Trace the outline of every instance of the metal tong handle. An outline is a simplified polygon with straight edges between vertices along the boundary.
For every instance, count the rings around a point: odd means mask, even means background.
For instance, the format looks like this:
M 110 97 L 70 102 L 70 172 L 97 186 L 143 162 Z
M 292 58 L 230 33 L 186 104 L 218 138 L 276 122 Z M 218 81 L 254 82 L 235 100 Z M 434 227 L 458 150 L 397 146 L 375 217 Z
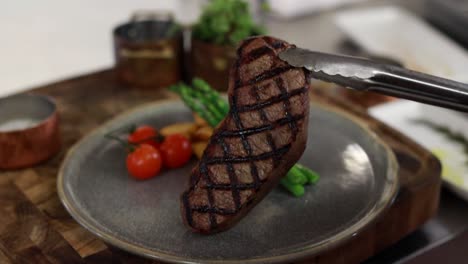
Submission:
M 368 79 L 368 90 L 374 91 L 388 95 L 407 99 L 461 111 L 468 112 L 468 85 L 466 84 L 417 72 L 394 66 L 384 65 L 386 66 L 380 66 L 381 70 L 376 69 L 375 75 Z
M 303 66 L 311 72 L 312 77 L 326 81 L 333 82 L 343 86 L 352 88 L 358 90 L 366 90 L 375 91 L 384 94 L 398 97 L 461 111 L 468 112 L 468 85 L 466 84 L 413 71 L 403 68 L 377 62 L 361 58 L 315 52 L 299 48 L 291 48 L 279 54 L 280 58 L 297 67 Z
M 397 97 L 434 105 L 459 111 L 468 112 L 468 85 L 466 84 L 410 70 L 404 68 L 378 63 L 363 59 L 359 59 L 353 58 L 352 65 L 346 63 L 346 68 L 351 67 L 356 70 L 343 75 L 339 69 L 334 75 L 327 72 L 311 69 L 313 77 L 323 80 L 336 83 L 348 87 L 358 90 L 364 90 L 373 91 L 384 94 Z

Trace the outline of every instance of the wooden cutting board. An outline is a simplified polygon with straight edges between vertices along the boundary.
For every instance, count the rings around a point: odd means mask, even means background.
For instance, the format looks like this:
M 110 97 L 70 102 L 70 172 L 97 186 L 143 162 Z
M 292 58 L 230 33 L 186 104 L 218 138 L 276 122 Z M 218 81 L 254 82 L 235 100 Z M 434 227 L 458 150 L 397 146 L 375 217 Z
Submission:
M 165 90 L 138 90 L 123 86 L 115 81 L 115 74 L 111 69 L 30 90 L 29 92 L 48 95 L 56 100 L 61 121 L 62 150 L 57 156 L 38 166 L 28 169 L 12 171 L 0 171 L 0 263 L 159 263 L 154 261 L 131 255 L 108 245 L 76 223 L 62 206 L 56 193 L 56 179 L 58 168 L 67 150 L 84 135 L 110 118 L 126 110 L 143 103 L 176 96 Z M 319 91 L 314 91 L 311 95 L 313 99 L 344 109 L 366 122 L 379 136 L 394 149 L 400 165 L 399 174 L 401 185 L 398 195 L 392 207 L 376 222 L 344 245 L 302 262 L 305 263 L 358 263 L 377 253 L 416 229 L 437 212 L 441 181 L 440 177 L 441 169 L 439 162 L 433 155 L 403 135 L 375 120 L 365 113 L 364 109 L 332 98 Z

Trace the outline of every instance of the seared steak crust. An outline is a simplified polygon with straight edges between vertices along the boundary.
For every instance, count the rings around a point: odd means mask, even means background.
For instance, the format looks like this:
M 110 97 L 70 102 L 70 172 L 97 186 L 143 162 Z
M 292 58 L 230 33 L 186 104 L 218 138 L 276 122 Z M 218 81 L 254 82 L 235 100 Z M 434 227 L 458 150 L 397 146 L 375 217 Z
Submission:
M 308 115 L 309 111 L 308 80 L 304 69 L 292 67 L 277 57 L 279 52 L 292 47 L 287 42 L 270 37 L 254 37 L 244 41 L 237 50 L 238 57 L 230 72 L 229 94 L 230 113 L 216 129 L 200 161 L 191 173 L 189 187 L 182 195 L 181 200 L 182 215 L 185 223 L 195 232 L 212 233 L 227 229 L 239 220 L 273 188 L 302 155 L 307 138 Z

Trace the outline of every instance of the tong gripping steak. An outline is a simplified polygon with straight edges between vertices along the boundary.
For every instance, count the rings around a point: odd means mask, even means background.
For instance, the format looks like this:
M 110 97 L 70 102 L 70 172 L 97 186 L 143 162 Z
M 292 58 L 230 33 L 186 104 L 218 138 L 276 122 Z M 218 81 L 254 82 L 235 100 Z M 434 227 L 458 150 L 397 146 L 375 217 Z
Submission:
M 292 67 L 278 58 L 278 53 L 293 46 L 283 41 L 268 36 L 250 38 L 242 42 L 237 51 L 238 58 L 231 69 L 228 92 L 230 108 L 229 114 L 216 129 L 200 161 L 191 173 L 189 187 L 182 195 L 181 200 L 182 216 L 187 226 L 195 232 L 204 233 L 212 233 L 222 231 L 234 225 L 270 191 L 277 185 L 280 180 L 298 160 L 304 151 L 307 137 L 309 105 L 308 88 L 308 79 L 303 68 Z

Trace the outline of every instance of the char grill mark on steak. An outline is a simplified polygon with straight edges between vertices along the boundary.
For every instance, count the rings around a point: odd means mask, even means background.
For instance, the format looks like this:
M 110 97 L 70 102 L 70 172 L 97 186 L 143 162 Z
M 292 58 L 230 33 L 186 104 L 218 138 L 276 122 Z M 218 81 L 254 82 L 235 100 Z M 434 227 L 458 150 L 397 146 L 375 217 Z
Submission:
M 230 181 L 231 190 L 234 201 L 235 206 L 235 210 L 237 210 L 240 206 L 240 195 L 238 189 L 237 190 L 236 186 L 238 183 L 237 178 L 235 174 L 232 162 L 225 162 L 227 161 L 227 157 L 230 152 L 229 148 L 230 149 L 229 145 L 225 143 L 224 138 L 219 137 L 218 140 L 220 143 L 223 149 L 223 156 L 219 161 L 220 164 L 226 164 L 227 168 L 228 174 Z M 210 193 L 210 190 L 215 189 L 215 186 L 211 185 L 213 186 L 208 187 Z M 215 159 L 211 159 L 212 162 Z M 215 162 L 211 163 L 215 165 Z M 205 163 L 209 164 L 208 162 Z
M 238 214 L 242 207 L 251 203 L 254 199 L 246 199 L 256 193 L 268 177 L 260 180 L 257 162 L 267 163 L 260 167 L 263 176 L 268 167 L 267 160 L 273 160 L 270 171 L 266 171 L 270 174 L 276 163 L 291 149 L 291 141 L 295 140 L 298 130 L 297 123 L 304 119 L 305 113 L 292 115 L 290 99 L 295 96 L 304 96 L 308 90 L 307 86 L 296 88 L 291 91 L 287 90 L 282 75 L 292 70 L 302 70 L 288 65 L 283 62 L 279 63 L 275 53 L 288 47 L 285 43 L 268 37 L 261 38 L 267 45 L 251 49 L 247 54 L 243 54 L 244 48 L 258 38 L 252 38 L 245 41 L 238 50 L 238 57 L 233 71 L 234 85 L 230 102 L 230 111 L 227 120 L 233 122 L 235 129 L 220 129 L 211 139 L 208 146 L 218 144 L 222 150 L 221 157 L 209 153 L 208 147 L 199 163 L 198 168 L 193 171 L 191 177 L 191 187 L 183 193 L 182 198 L 186 222 L 192 229 L 202 232 L 210 232 L 216 230 L 219 224 L 217 220 L 218 216 L 230 216 Z M 240 74 L 240 66 L 254 62 L 268 55 L 274 64 L 270 69 L 261 72 L 243 82 Z M 226 169 L 229 179 L 229 183 L 215 183 L 211 178 L 208 166 L 221 165 L 226 165 Z M 254 155 L 252 144 L 249 140 L 249 136 L 260 135 L 265 132 L 267 144 L 271 150 Z M 278 95 L 262 100 L 259 93 L 260 83 L 271 79 L 279 91 Z M 285 126 L 289 127 L 291 138 L 289 143 L 277 146 L 272 134 L 272 130 Z M 244 126 L 240 113 L 249 113 L 257 111 L 263 124 L 252 127 Z M 206 190 L 208 199 L 206 205 L 191 205 L 189 196 L 193 192 L 198 192 L 197 188 Z M 246 183 L 239 182 L 234 167 L 235 163 L 241 166 L 247 166 L 250 171 L 252 182 Z M 255 104 L 238 104 L 239 92 L 239 87 L 251 86 L 248 95 L 255 97 Z M 233 155 L 230 145 L 225 142 L 229 138 L 240 138 L 243 150 L 242 155 Z M 278 104 L 282 105 L 283 116 L 275 120 L 269 120 L 267 108 Z M 220 192 L 231 191 L 233 205 L 228 208 L 217 206 L 217 204 L 230 205 L 230 201 L 216 201 L 215 196 L 225 198 L 225 194 L 219 196 Z M 200 214 L 208 214 L 208 227 L 203 219 L 198 218 L 198 222 L 194 222 L 194 216 L 200 217 Z M 242 192 L 250 191 L 247 198 Z M 221 126 L 227 127 L 224 121 Z M 243 199 L 246 204 L 241 204 Z
M 210 165 L 214 164 L 237 163 L 241 163 L 253 161 L 259 161 L 275 157 L 275 155 L 280 155 L 284 154 L 289 150 L 290 144 L 286 144 L 285 146 L 276 149 L 276 152 L 274 151 L 265 152 L 259 155 L 238 156 L 230 156 L 226 154 L 222 157 L 216 157 L 206 160 L 205 164 Z
M 286 46 L 285 42 L 281 41 L 280 40 L 269 37 L 268 37 L 264 40 L 272 47 L 276 50 L 278 49 L 282 49 L 286 47 Z
M 256 83 L 261 82 L 268 79 L 275 77 L 290 70 L 295 69 L 295 67 L 287 65 L 287 66 L 275 68 L 275 69 L 267 71 L 262 74 L 258 75 L 255 77 L 242 84 L 239 84 L 237 87 L 249 85 L 252 85 Z
M 267 142 L 273 152 L 276 153 L 277 151 L 277 149 L 272 136 L 271 131 L 267 130 Z M 262 120 L 263 123 L 267 123 L 268 121 L 268 119 L 264 109 L 262 108 L 266 106 L 264 106 L 258 110 L 260 112 L 260 116 Z M 255 99 L 256 97 L 257 102 L 260 102 L 261 100 L 259 92 L 259 86 L 255 85 L 253 88 Z M 273 159 L 274 162 L 277 162 L 280 156 L 277 154 L 276 154 Z M 259 103 L 255 105 L 257 106 L 261 104 Z M 272 101 L 273 101 L 273 99 L 269 100 Z
M 239 116 L 239 112 L 237 106 L 237 96 L 233 96 L 232 101 L 233 106 L 231 106 L 231 114 L 238 130 L 242 131 L 244 128 L 241 121 Z M 252 159 L 250 162 L 250 169 L 255 185 L 255 189 L 257 189 L 260 185 L 260 180 L 258 174 L 257 169 Z M 238 136 L 242 139 L 242 144 L 246 152 L 248 157 L 252 157 L 252 148 L 245 134 L 241 134 Z M 233 191 L 233 195 L 238 195 L 238 191 Z M 225 153 L 225 157 L 230 154 L 229 153 Z M 236 78 L 239 78 L 238 74 Z
M 273 55 L 274 55 L 274 52 L 270 47 L 266 46 L 262 46 L 262 47 L 252 50 L 249 54 L 249 56 L 244 57 L 241 62 L 241 64 L 248 63 L 249 63 L 260 58 L 261 57 L 268 54 Z
M 245 190 L 252 189 L 256 188 L 256 184 L 255 182 L 253 183 L 240 183 L 234 184 L 230 183 L 224 184 L 225 183 L 217 184 L 212 183 L 214 184 L 207 185 L 207 187 L 222 190 L 231 190 L 231 189 L 233 186 L 238 189 L 241 190 Z
M 253 111 L 257 110 L 261 112 L 265 113 L 264 108 L 268 106 L 270 106 L 277 103 L 284 102 L 294 96 L 302 94 L 308 91 L 306 87 L 301 87 L 303 88 L 296 89 L 289 93 L 288 94 L 284 88 L 285 87 L 280 88 L 281 92 L 279 96 L 272 97 L 268 100 L 263 102 L 261 102 L 258 92 L 258 86 L 254 86 L 254 93 L 256 97 L 258 103 L 238 107 L 238 112 L 242 112 Z M 281 86 L 282 85 L 282 81 L 280 78 L 276 78 L 281 82 Z M 263 120 L 264 122 L 268 122 L 268 120 Z
M 297 129 L 297 125 L 293 118 L 292 117 L 290 112 L 291 110 L 290 101 L 288 100 L 283 100 L 283 108 L 285 112 L 286 119 L 288 120 L 288 124 L 291 129 L 293 137 L 294 141 L 298 131 Z M 275 79 L 275 84 L 276 82 L 277 86 L 281 92 L 281 96 L 284 97 L 288 97 L 288 94 L 286 89 L 284 86 L 284 80 L 279 77 Z
M 210 207 L 206 211 L 209 215 L 210 224 L 210 228 L 216 228 L 217 226 L 217 222 L 215 218 L 214 212 L 216 208 L 213 207 L 214 201 L 213 193 L 211 192 L 212 188 L 207 188 L 207 193 L 209 204 Z M 199 167 L 199 173 L 204 176 L 204 180 L 206 181 L 208 185 L 212 185 L 213 184 L 208 174 L 206 163 L 201 163 Z M 190 211 L 190 219 L 192 219 L 192 216 Z
M 220 208 L 212 208 L 208 206 L 202 206 L 198 207 L 193 207 L 192 210 L 200 213 L 210 213 L 222 215 L 231 215 L 236 213 L 237 212 L 236 210 L 232 210 Z
M 303 119 L 305 115 L 296 115 L 289 118 L 283 118 L 279 119 L 271 124 L 269 124 L 257 127 L 241 130 L 222 131 L 222 132 L 218 134 L 219 136 L 228 137 L 238 137 L 243 134 L 244 135 L 249 135 L 256 134 L 261 132 L 270 130 L 284 125 L 288 125 L 290 121 L 296 121 L 296 122 Z
M 283 42 L 274 40 L 267 40 L 266 42 L 270 45 L 268 46 L 262 46 L 253 50 L 249 52 L 248 56 L 243 57 L 241 64 L 248 63 L 252 62 L 252 61 L 256 60 L 265 55 L 275 56 L 275 52 L 274 50 L 285 48 L 285 44 Z M 248 46 L 248 42 L 247 45 L 244 42 L 244 46 Z M 238 50 L 237 54 L 240 55 L 240 53 Z

